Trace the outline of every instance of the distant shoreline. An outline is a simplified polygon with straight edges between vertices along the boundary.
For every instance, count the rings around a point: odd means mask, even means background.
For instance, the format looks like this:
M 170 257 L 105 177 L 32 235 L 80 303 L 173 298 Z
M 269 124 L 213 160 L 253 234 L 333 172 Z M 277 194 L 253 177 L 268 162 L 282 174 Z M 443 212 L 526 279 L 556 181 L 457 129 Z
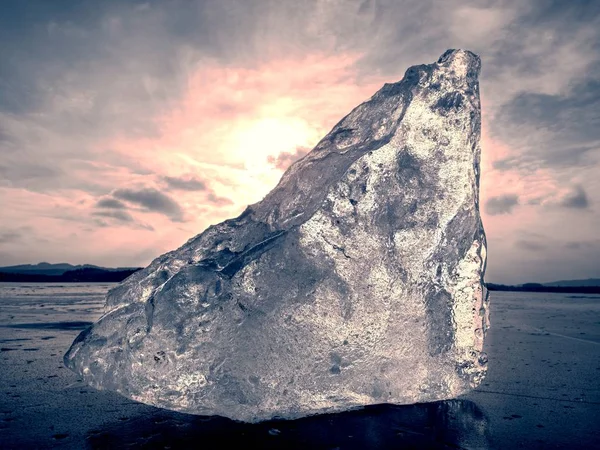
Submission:
M 92 283 L 121 282 L 142 268 L 122 270 L 107 270 L 91 268 L 85 268 L 76 270 L 68 271 L 60 275 L 13 273 L 0 272 L 0 282 L 23 283 L 79 283 L 83 282 Z M 589 294 L 600 294 L 600 286 L 547 286 L 536 283 L 528 283 L 521 285 L 507 285 L 492 283 L 486 283 L 486 287 L 490 291 L 531 292 L 562 293 Z
M 491 283 L 486 283 L 486 287 L 491 291 L 503 291 L 526 292 L 535 292 L 558 293 L 570 293 L 593 294 L 600 294 L 600 286 L 547 286 L 536 283 L 528 283 L 518 286 L 506 285 Z
M 66 283 L 89 282 L 120 282 L 142 268 L 119 270 L 108 270 L 93 268 L 84 268 L 75 270 L 67 271 L 59 275 L 52 275 L 33 273 L 16 273 L 0 272 L 0 282 L 46 283 Z

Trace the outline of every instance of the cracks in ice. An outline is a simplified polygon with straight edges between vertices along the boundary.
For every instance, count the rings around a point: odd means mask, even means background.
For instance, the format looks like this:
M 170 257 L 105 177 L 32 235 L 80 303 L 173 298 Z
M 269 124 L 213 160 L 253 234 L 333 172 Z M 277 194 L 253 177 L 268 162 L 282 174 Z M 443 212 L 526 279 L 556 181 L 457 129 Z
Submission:
M 218 270 L 218 272 L 230 278 L 231 278 L 241 269 L 251 261 L 255 259 L 265 251 L 280 237 L 288 232 L 284 230 L 277 231 L 249 249 L 240 253 L 237 257 L 230 262 L 224 267 Z
M 326 238 L 323 236 L 322 235 L 323 240 L 328 244 L 334 248 L 336 250 L 340 252 L 348 259 L 353 259 L 346 253 L 346 249 L 345 248 L 332 243 Z
M 151 330 L 153 325 L 153 319 L 155 307 L 155 299 L 154 295 L 150 297 L 146 303 L 145 308 L 145 314 L 147 322 L 147 332 L 148 334 Z

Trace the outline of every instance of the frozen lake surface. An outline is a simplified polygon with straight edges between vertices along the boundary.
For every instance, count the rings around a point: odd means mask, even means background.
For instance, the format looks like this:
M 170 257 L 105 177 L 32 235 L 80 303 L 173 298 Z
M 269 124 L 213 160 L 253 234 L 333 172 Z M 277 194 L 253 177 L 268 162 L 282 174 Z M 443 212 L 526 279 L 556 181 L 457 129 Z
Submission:
M 405 406 L 380 405 L 346 413 L 316 416 L 293 421 L 274 421 L 251 425 L 237 423 L 223 418 L 190 416 L 136 403 L 114 393 L 95 391 L 62 365 L 62 357 L 77 334 L 102 315 L 105 293 L 114 284 L 32 284 L 0 283 L 0 448 L 187 448 L 191 446 L 206 449 L 227 447 L 260 448 L 364 449 L 370 448 L 600 448 L 600 295 L 499 292 L 491 292 L 491 328 L 486 343 L 489 360 L 489 374 L 480 388 L 466 396 L 451 401 Z

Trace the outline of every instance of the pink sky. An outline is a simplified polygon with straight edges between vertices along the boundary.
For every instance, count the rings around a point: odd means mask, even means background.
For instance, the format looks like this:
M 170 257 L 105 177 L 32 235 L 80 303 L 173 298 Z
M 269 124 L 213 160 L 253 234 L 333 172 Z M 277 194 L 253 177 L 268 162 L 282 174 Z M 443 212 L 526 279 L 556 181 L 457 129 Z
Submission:
M 181 223 L 173 223 L 166 215 L 136 206 L 129 212 L 137 225 L 109 217 L 93 216 L 98 197 L 78 189 L 59 189 L 58 195 L 11 189 L 7 197 L 9 213 L 49 244 L 43 259 L 82 262 L 97 261 L 114 264 L 115 256 L 125 249 L 134 249 L 120 264 L 146 264 L 151 257 L 178 246 L 210 225 L 239 214 L 247 205 L 257 202 L 276 185 L 284 170 L 293 160 L 313 147 L 352 108 L 370 97 L 386 82 L 398 81 L 375 76 L 358 82 L 354 67 L 361 54 L 324 55 L 319 53 L 272 61 L 251 68 L 224 66 L 213 60 L 202 61 L 190 76 L 180 98 L 151 118 L 159 130 L 154 136 L 133 137 L 125 135 L 106 136 L 91 145 L 90 152 L 98 157 L 92 161 L 66 161 L 70 177 L 82 179 L 97 177 L 94 182 L 107 193 L 120 189 L 165 189 L 164 177 L 203 181 L 205 190 L 173 190 L 169 195 L 177 200 L 184 213 Z M 511 148 L 484 135 L 481 142 L 483 153 L 482 205 L 490 197 L 506 193 L 505 184 L 510 184 L 517 195 L 544 196 L 553 188 L 551 180 L 542 173 L 533 174 L 528 181 L 515 173 L 494 171 L 492 163 L 511 155 Z M 483 211 L 486 227 L 494 232 L 509 232 L 528 215 L 503 217 L 487 216 Z M 70 249 L 63 246 L 65 240 L 71 241 Z M 152 83 L 145 87 L 152 96 Z M 80 254 L 80 247 L 85 247 L 87 255 Z

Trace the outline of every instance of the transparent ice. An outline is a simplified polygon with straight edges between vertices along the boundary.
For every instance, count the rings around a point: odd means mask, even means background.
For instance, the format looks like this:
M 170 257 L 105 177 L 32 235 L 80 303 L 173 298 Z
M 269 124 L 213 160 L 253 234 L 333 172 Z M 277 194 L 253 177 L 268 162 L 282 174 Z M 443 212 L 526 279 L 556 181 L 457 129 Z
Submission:
M 487 358 L 481 351 L 488 324 L 487 292 L 483 284 L 486 256 L 486 241 L 479 212 L 480 108 L 478 77 L 481 60 L 470 51 L 448 50 L 436 63 L 410 67 L 401 81 L 384 85 L 375 95 L 345 116 L 310 153 L 287 169 L 279 184 L 260 202 L 248 207 L 239 217 L 212 226 L 176 250 L 164 254 L 109 292 L 104 316 L 75 340 L 65 357 L 65 363 L 95 388 L 112 390 L 134 400 L 164 408 L 201 415 L 218 415 L 251 422 L 277 417 L 292 418 L 380 403 L 406 404 L 452 398 L 477 386 L 485 375 Z

